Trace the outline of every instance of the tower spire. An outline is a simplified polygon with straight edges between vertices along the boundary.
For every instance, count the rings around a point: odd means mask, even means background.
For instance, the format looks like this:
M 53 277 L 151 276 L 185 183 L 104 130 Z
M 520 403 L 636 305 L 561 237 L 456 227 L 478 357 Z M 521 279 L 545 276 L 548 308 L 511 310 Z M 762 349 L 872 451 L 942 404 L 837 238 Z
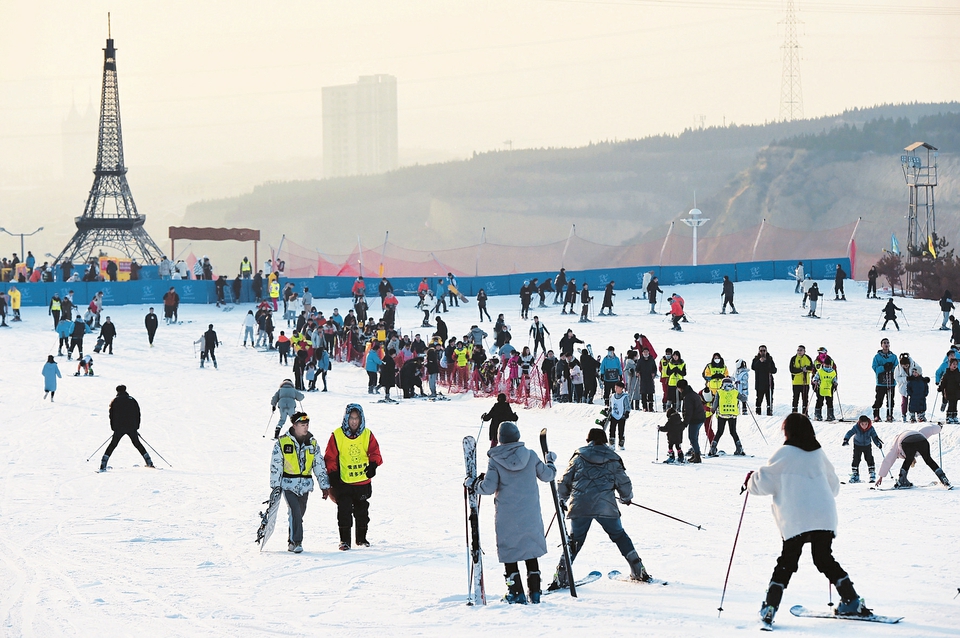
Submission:
M 143 228 L 145 216 L 138 213 L 126 177 L 127 170 L 124 163 L 116 67 L 116 49 L 111 35 L 108 12 L 108 37 L 104 51 L 104 59 L 97 158 L 94 180 L 82 216 L 75 218 L 77 232 L 58 257 L 58 261 L 69 259 L 75 262 L 79 256 L 86 261 L 99 247 L 110 247 L 120 250 L 128 257 L 140 260 L 141 264 L 154 264 L 159 262 L 162 252 Z
M 800 71 L 800 47 L 797 36 L 797 19 L 793 0 L 786 0 L 786 16 L 781 23 L 784 24 L 784 43 L 782 47 L 782 71 L 780 105 L 780 119 L 785 122 L 803 118 L 803 104 Z

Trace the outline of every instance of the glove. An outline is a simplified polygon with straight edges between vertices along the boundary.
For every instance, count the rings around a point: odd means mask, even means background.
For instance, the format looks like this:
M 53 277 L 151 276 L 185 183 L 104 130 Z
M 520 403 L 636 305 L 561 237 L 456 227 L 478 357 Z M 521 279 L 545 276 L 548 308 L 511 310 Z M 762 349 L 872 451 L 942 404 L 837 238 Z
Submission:
M 481 415 L 481 419 L 484 420 L 489 420 L 489 418 L 488 413 L 485 413 Z
M 716 373 L 711 376 L 711 379 L 718 379 L 722 380 L 724 377 L 725 376 L 721 373 Z
M 754 472 L 753 471 L 749 471 L 746 476 L 742 487 L 740 491 L 741 494 L 748 489 L 748 483 L 751 477 Z
M 273 406 L 272 408 L 272 412 L 275 412 L 277 408 L 275 407 L 277 406 Z
M 377 464 L 371 461 L 367 466 L 365 470 L 365 475 L 369 478 L 375 477 L 377 469 Z
M 883 441 L 878 438 L 877 443 L 877 447 L 882 450 L 883 446 Z
M 628 506 L 631 505 L 632 501 L 629 499 L 623 499 L 622 498 L 621 503 Z
M 888 372 L 894 369 L 894 364 L 890 362 L 888 362 L 884 364 L 883 369 Z
M 568 510 L 567 504 L 566 501 L 559 501 L 561 511 L 562 511 L 564 515 L 566 515 Z
M 323 501 L 324 500 L 328 499 L 328 498 L 330 494 L 330 489 L 321 489 Z
M 555 462 L 557 458 L 557 454 L 551 451 L 548 451 L 545 456 L 546 463 L 550 464 Z
M 848 439 L 844 439 L 842 445 L 843 446 L 847 446 L 849 445 L 849 441 Z

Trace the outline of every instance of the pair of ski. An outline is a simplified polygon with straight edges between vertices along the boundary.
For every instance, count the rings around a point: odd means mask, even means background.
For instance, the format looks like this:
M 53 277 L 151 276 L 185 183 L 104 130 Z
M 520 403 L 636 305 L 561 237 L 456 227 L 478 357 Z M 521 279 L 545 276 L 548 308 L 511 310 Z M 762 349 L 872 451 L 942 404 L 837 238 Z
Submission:
M 465 485 L 464 489 L 467 542 L 468 572 L 468 588 L 467 605 L 486 605 L 479 525 L 479 511 L 480 497 L 476 492 Z M 563 549 L 563 559 L 569 586 L 569 592 L 572 597 L 577 597 L 576 587 L 580 584 L 573 578 L 569 544 L 564 521 L 564 515 L 559 499 L 555 480 L 551 480 L 550 484 L 554 502 Z M 477 477 L 477 443 L 474 437 L 468 436 L 463 438 L 463 448 L 467 482 L 472 485 Z M 544 427 L 540 434 L 541 449 L 545 459 L 548 453 L 547 431 Z M 600 572 L 592 572 L 584 582 L 590 582 L 600 577 Z M 592 578 L 595 573 L 597 578 Z M 551 592 L 547 590 L 544 594 Z
M 838 615 L 832 611 L 828 612 L 820 612 L 806 608 L 801 605 L 796 605 L 790 608 L 790 613 L 795 616 L 799 617 L 814 618 L 828 618 L 842 620 L 854 620 L 872 622 L 876 622 L 886 624 L 896 624 L 904 617 L 881 616 L 876 614 L 872 614 L 865 616 L 852 616 Z M 766 631 L 773 631 L 773 623 L 762 622 L 761 630 Z

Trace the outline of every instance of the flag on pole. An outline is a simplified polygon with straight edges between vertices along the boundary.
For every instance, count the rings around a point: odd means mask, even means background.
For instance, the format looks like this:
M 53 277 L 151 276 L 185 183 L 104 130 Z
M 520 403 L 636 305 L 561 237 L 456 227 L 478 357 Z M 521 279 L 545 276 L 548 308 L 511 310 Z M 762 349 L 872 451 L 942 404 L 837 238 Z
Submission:
M 935 259 L 937 258 L 935 247 L 933 241 L 932 236 L 928 236 L 928 250 L 931 256 Z
M 850 278 L 853 279 L 855 278 L 856 261 L 856 252 L 857 250 L 855 240 L 852 239 L 850 243 L 850 252 L 849 256 L 850 262 Z
M 900 253 L 899 245 L 897 240 L 895 234 L 891 233 L 891 252 L 894 254 L 899 255 Z

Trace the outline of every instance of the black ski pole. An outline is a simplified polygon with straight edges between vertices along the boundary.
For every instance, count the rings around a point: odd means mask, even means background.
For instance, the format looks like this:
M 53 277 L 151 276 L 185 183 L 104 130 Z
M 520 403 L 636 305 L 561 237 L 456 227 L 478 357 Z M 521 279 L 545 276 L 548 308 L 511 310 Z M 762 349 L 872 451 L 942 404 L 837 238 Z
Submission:
M 157 456 L 159 458 L 165 462 L 168 466 L 173 467 L 166 459 L 155 450 L 156 449 L 145 440 L 141 434 L 139 437 Z
M 659 462 L 659 444 L 660 432 L 658 427 L 657 431 L 657 435 L 656 454 L 656 461 Z
M 572 570 L 572 560 L 570 554 L 570 548 L 564 521 L 563 514 L 555 480 L 550 481 L 558 527 L 561 536 L 563 551 L 563 559 L 566 569 L 566 574 L 571 597 L 577 597 L 575 580 Z M 545 461 L 548 454 L 547 433 L 546 427 L 540 432 L 540 442 Z
M 98 447 L 86 460 L 87 462 L 95 455 L 96 455 L 105 444 L 112 439 L 113 435 L 110 435 Z
M 745 497 L 740 519 L 737 530 L 726 575 L 721 599 L 719 608 L 718 619 L 723 611 L 722 605 L 725 598 L 725 594 L 727 587 L 733 560 L 741 528 L 749 495 L 749 490 L 748 492 L 744 486 Z
M 696 528 L 696 529 L 700 530 L 704 529 L 701 525 L 697 525 L 648 507 L 644 506 L 632 501 L 623 504 L 636 506 L 646 510 L 660 515 L 665 517 Z
M 958 592 L 954 597 L 955 600 L 959 595 L 960 597 L 960 588 L 957 589 Z
M 761 436 L 764 441 L 765 445 L 769 445 L 762 431 L 762 428 L 760 427 L 758 422 L 752 412 L 749 412 Z
M 545 533 L 544 534 L 545 537 L 549 535 L 549 532 L 552 527 L 552 526 L 556 519 L 556 514 L 555 512 L 552 518 Z

